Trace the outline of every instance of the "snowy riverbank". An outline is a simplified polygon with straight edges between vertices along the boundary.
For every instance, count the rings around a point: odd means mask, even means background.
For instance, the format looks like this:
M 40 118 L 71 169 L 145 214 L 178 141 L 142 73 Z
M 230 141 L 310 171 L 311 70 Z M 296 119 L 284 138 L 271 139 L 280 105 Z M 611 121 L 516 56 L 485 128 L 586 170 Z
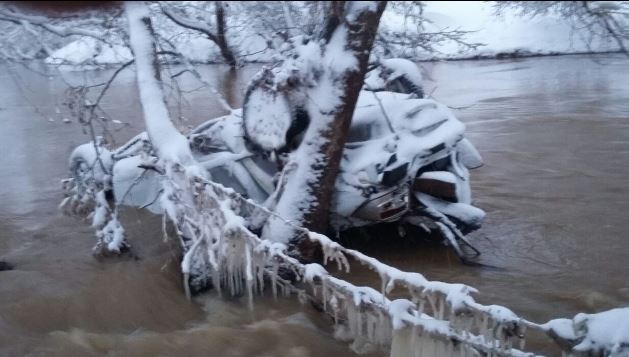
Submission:
M 525 57 L 532 56 L 608 52 L 617 50 L 616 46 L 611 42 L 588 37 L 585 32 L 574 30 L 569 22 L 558 15 L 549 14 L 532 18 L 523 18 L 510 11 L 501 16 L 495 16 L 491 4 L 478 1 L 467 2 L 461 1 L 448 2 L 444 1 L 427 2 L 424 15 L 431 22 L 427 24 L 425 31 L 434 32 L 445 30 L 473 31 L 466 35 L 466 42 L 484 44 L 473 50 L 462 51 L 458 43 L 450 42 L 435 46 L 437 53 L 410 53 L 408 49 L 398 49 L 392 57 L 406 57 L 416 61 L 439 60 Z M 74 41 L 55 51 L 45 62 L 52 64 L 113 64 L 126 62 L 132 58 L 128 48 L 120 45 L 111 46 L 98 44 L 94 39 L 85 38 Z M 180 52 L 192 62 L 211 63 L 220 63 L 222 59 L 218 47 L 203 35 L 180 35 L 174 42 Z M 266 49 L 266 41 L 251 29 L 244 28 L 239 31 L 232 31 L 232 43 L 236 48 L 242 62 L 267 62 L 272 60 L 272 52 Z M 392 12 L 388 12 L 383 16 L 382 25 L 392 29 L 402 29 L 403 17 Z

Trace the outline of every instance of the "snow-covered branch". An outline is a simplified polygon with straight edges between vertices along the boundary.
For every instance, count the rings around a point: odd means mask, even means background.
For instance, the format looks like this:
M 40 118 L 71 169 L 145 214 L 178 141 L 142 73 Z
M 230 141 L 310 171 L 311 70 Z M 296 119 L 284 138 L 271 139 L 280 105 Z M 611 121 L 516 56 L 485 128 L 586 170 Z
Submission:
M 145 118 L 145 122 L 149 136 L 160 158 L 175 164 L 186 165 L 192 163 L 193 159 L 186 138 L 176 129 L 169 116 L 161 84 L 159 67 L 153 29 L 149 15 L 148 7 L 141 3 L 126 2 L 125 6 L 128 22 L 130 43 L 135 59 L 137 78 L 137 83 Z
M 278 280 L 277 273 L 278 264 L 288 267 L 307 288 L 310 299 L 333 317 L 339 331 L 353 342 L 352 346 L 356 350 L 372 347 L 386 348 L 391 345 L 391 356 L 408 356 L 409 351 L 420 351 L 431 356 L 474 355 L 475 351 L 498 356 L 533 356 L 523 351 L 527 328 L 538 330 L 556 340 L 568 354 L 578 356 L 605 351 L 624 351 L 624 343 L 629 340 L 628 333 L 608 334 L 604 339 L 599 335 L 616 326 L 623 331 L 629 327 L 623 319 L 629 310 L 621 309 L 594 315 L 577 315 L 573 320 L 557 319 L 541 325 L 522 318 L 503 306 L 478 304 L 473 297 L 477 290 L 470 286 L 428 280 L 419 273 L 405 272 L 351 249 L 347 249 L 325 236 L 300 227 L 258 204 L 217 183 L 201 179 L 201 198 L 209 195 L 222 210 L 219 227 L 230 227 L 224 235 L 209 235 L 215 244 L 204 247 L 212 252 L 191 250 L 185 264 L 191 264 L 193 256 L 209 256 L 211 261 L 231 261 L 231 267 L 239 266 L 236 276 L 228 278 L 219 274 L 211 280 L 227 282 L 230 289 L 240 289 L 252 293 L 264 287 L 265 275 L 274 287 Z M 245 206 L 263 210 L 303 233 L 323 248 L 324 262 L 333 262 L 342 271 L 349 271 L 350 258 L 371 268 L 381 279 L 381 290 L 355 285 L 335 277 L 323 266 L 315 263 L 303 264 L 287 254 L 287 246 L 281 243 L 262 240 L 248 231 L 242 219 L 232 216 Z M 229 239 L 231 243 L 249 252 L 230 258 L 220 254 L 235 254 L 239 251 L 221 252 L 221 239 Z M 397 285 L 408 292 L 408 299 L 390 300 L 387 296 Z M 298 286 L 289 290 L 301 295 L 306 294 Z M 212 263 L 213 267 L 226 274 L 221 265 Z M 209 202 L 206 197 L 197 202 Z M 186 271 L 194 271 L 189 265 Z M 443 352 L 436 352 L 435 347 Z

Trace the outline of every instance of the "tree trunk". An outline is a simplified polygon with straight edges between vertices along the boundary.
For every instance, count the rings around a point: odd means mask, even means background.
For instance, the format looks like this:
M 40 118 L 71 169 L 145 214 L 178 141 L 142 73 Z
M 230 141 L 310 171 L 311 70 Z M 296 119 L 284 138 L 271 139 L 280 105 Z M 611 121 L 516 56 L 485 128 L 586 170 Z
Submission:
M 216 14 L 216 27 L 217 25 L 216 41 L 215 41 L 220 50 L 222 55 L 226 62 L 230 67 L 235 68 L 237 64 L 237 62 L 232 50 L 231 49 L 228 44 L 226 37 L 225 9 L 223 4 L 220 0 L 215 2 Z
M 212 29 L 208 24 L 187 18 L 178 14 L 176 11 L 172 11 L 166 6 L 162 7 L 164 15 L 179 26 L 199 32 L 205 35 L 209 40 L 213 42 L 218 46 L 222 56 L 230 67 L 235 68 L 237 64 L 236 56 L 229 45 L 226 35 L 226 23 L 225 8 L 222 2 L 216 0 L 215 5 L 215 10 L 216 30 Z
M 359 93 L 367 70 L 369 56 L 386 2 L 336 2 L 331 6 L 326 26 L 320 37 L 326 44 L 323 50 L 323 68 L 316 85 L 304 89 L 308 100 L 305 108 L 310 118 L 310 123 L 300 147 L 293 154 L 293 163 L 296 167 L 289 177 L 283 194 L 278 201 L 275 211 L 280 215 L 313 231 L 325 233 L 328 228 L 330 209 L 334 192 L 336 179 L 346 139 Z M 288 236 L 290 244 L 297 248 L 300 258 L 305 261 L 319 260 L 318 246 L 277 220 L 271 219 L 265 228 L 265 239 L 285 240 Z M 329 97 L 330 92 L 335 94 Z
M 125 12 L 128 20 L 130 45 L 135 60 L 138 89 L 143 110 L 145 123 L 149 137 L 153 146 L 156 150 L 159 158 L 170 164 L 178 164 L 185 165 L 193 162 L 187 139 L 175 127 L 170 117 L 163 92 L 155 41 L 155 35 L 149 15 L 148 7 L 142 2 L 125 2 Z
M 308 228 L 318 232 L 324 232 L 328 227 L 329 211 L 344 147 L 358 97 L 364 81 L 364 77 L 367 71 L 369 57 L 378 27 L 380 17 L 387 2 L 378 2 L 377 11 L 363 11 L 356 20 L 346 22 L 347 32 L 346 49 L 350 51 L 358 61 L 358 69 L 347 71 L 341 75 L 344 91 L 342 98 L 342 105 L 336 108 L 333 120 L 328 131 L 323 134 L 327 139 L 327 143 L 321 147 L 321 151 L 327 159 L 321 176 L 317 182 L 312 184 L 313 191 L 316 192 L 315 198 L 318 203 L 313 209 L 304 216 Z

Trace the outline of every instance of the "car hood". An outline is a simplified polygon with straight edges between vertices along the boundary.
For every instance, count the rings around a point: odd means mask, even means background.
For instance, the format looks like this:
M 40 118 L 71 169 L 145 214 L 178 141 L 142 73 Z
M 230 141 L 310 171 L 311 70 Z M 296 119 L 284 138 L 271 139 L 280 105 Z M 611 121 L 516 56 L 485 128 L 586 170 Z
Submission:
M 363 91 L 360 96 L 351 127 L 362 125 L 369 125 L 373 139 L 361 142 L 347 143 L 344 152 L 341 169 L 342 179 L 353 185 L 357 184 L 357 173 L 364 171 L 369 175 L 371 180 L 378 181 L 373 172 L 378 167 L 381 172 L 387 165 L 394 166 L 407 162 L 412 164 L 415 160 L 426 161 L 419 163 L 421 166 L 437 159 L 448 155 L 462 138 L 465 128 L 464 124 L 457 119 L 447 107 L 430 99 L 421 99 L 413 98 L 408 95 L 389 92 L 373 92 Z M 397 157 L 394 163 L 389 163 L 393 154 Z

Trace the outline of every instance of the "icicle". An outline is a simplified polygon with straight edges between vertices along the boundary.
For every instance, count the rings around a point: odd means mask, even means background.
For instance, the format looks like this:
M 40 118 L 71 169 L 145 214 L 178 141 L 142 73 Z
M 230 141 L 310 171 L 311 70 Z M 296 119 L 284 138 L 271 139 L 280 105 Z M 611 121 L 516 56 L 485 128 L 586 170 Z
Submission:
M 438 311 L 433 293 L 429 292 L 427 294 L 426 292 L 426 297 L 431 307 L 431 311 L 434 316 L 436 316 L 438 315 Z
M 488 315 L 483 315 L 482 318 L 482 322 L 480 328 L 480 334 L 483 340 L 483 342 L 487 343 L 488 327 Z
M 321 285 L 322 293 L 323 307 L 324 311 L 327 311 L 327 303 L 328 297 L 327 280 L 326 278 L 322 278 L 322 283 Z
M 366 335 L 365 335 L 367 340 L 369 341 L 373 341 L 373 324 L 372 326 L 373 321 L 373 317 L 371 314 L 367 313 L 366 320 Z
M 420 315 L 423 314 L 425 306 L 425 299 L 421 298 L 423 299 L 420 299 L 419 304 L 418 312 Z
M 222 291 L 221 280 L 221 276 L 218 270 L 214 269 L 212 271 L 212 280 L 215 287 L 220 298 L 221 296 L 222 298 Z
M 60 204 L 59 203 L 58 209 L 63 210 L 65 209 L 67 205 L 70 201 L 72 197 L 71 196 L 67 196 L 69 197 L 64 198 Z
M 444 299 L 443 299 L 439 297 L 436 298 L 437 302 L 437 306 L 438 310 L 437 317 L 439 320 L 443 320 L 444 316 L 445 303 Z
M 191 299 L 191 294 L 189 284 L 189 273 L 184 273 L 184 277 L 183 282 L 185 294 L 188 301 L 192 300 Z
M 248 301 L 249 310 L 253 310 L 253 288 L 254 280 L 252 271 L 251 250 L 250 245 L 245 245 L 245 249 L 246 271 L 246 282 Z
M 418 328 L 416 325 L 412 325 L 410 333 L 410 340 L 406 342 L 409 346 L 409 348 L 413 351 L 413 355 L 415 356 L 419 356 L 420 351 L 421 350 L 416 347 L 418 346 L 419 332 Z
M 167 231 L 167 224 L 166 219 L 167 221 L 167 215 L 165 214 L 163 215 L 162 216 L 162 226 L 163 238 L 163 242 L 167 242 L 169 238 Z
M 526 324 L 522 324 L 521 327 L 521 332 L 522 336 L 520 339 L 519 344 L 519 348 L 520 350 L 524 350 L 526 341 L 525 333 L 526 333 L 527 326 Z
M 358 310 L 358 312 L 356 315 L 356 325 L 357 323 L 356 336 L 358 337 L 363 335 L 363 320 L 362 315 L 360 312 L 360 310 Z
M 276 263 L 273 265 L 273 269 L 271 275 L 271 282 L 273 295 L 274 299 L 277 299 L 277 276 L 279 267 L 277 263 Z

